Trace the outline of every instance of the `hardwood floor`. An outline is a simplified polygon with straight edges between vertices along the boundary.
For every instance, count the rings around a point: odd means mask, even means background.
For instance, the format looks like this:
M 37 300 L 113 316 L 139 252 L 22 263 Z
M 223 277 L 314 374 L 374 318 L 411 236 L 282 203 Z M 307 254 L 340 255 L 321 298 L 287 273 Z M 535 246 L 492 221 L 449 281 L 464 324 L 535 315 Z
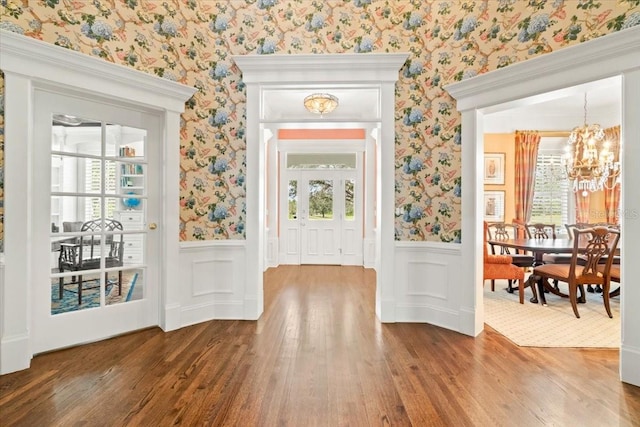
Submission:
M 0 377 L 0 425 L 7 426 L 133 425 L 138 426 L 193 425 L 232 426 L 472 426 L 519 425 L 640 426 L 640 388 L 619 382 L 617 350 L 519 348 L 489 328 L 477 339 L 425 324 L 381 324 L 374 314 L 375 272 L 357 267 L 283 266 L 265 273 L 265 312 L 259 321 L 213 321 L 166 333 L 154 328 L 93 344 L 36 356 L 30 369 Z

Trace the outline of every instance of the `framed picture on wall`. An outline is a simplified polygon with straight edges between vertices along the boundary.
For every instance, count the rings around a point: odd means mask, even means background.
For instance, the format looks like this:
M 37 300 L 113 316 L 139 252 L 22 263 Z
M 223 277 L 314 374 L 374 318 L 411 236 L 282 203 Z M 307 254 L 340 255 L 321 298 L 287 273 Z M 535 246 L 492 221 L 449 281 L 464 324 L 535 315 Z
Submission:
M 485 153 L 484 158 L 484 184 L 495 185 L 504 185 L 505 181 L 505 153 Z
M 505 191 L 484 191 L 484 219 L 487 221 L 496 222 L 500 222 L 504 221 L 505 217 L 504 213 L 505 209 Z

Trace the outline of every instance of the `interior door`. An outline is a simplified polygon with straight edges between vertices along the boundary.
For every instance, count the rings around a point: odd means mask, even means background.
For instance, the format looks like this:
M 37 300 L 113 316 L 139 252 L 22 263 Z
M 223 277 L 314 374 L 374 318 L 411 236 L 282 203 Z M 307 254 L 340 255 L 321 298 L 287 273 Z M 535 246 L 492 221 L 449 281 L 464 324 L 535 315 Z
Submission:
M 159 117 L 131 108 L 38 90 L 35 95 L 34 135 L 38 151 L 34 153 L 33 190 L 36 195 L 30 224 L 33 231 L 30 251 L 34 264 L 32 270 L 32 299 L 33 352 L 36 353 L 97 340 L 158 324 L 158 247 L 159 177 L 157 171 L 159 160 L 159 148 L 153 141 L 159 141 L 161 122 Z

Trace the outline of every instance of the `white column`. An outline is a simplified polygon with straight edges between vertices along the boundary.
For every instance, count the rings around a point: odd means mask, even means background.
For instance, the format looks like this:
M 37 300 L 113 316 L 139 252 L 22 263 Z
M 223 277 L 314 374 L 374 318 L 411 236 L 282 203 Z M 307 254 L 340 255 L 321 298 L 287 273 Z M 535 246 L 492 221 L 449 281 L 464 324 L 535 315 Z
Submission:
M 462 111 L 461 129 L 462 161 L 462 183 L 461 228 L 462 232 L 461 247 L 461 266 L 470 266 L 460 270 L 461 279 L 459 287 L 455 290 L 458 296 L 452 300 L 459 301 L 460 313 L 460 321 L 459 332 L 469 335 L 476 336 L 484 329 L 483 290 L 482 286 L 483 268 L 483 227 L 479 226 L 483 216 L 477 214 L 482 212 L 483 188 L 483 181 L 479 179 L 479 171 L 483 170 L 483 143 L 477 144 L 476 141 L 483 141 L 482 121 L 476 109 Z
M 12 105 L 5 110 L 5 177 L 4 198 L 5 202 L 4 223 L 4 287 L 0 299 L 2 306 L 0 323 L 1 327 L 0 354 L 0 374 L 12 372 L 28 368 L 31 360 L 31 349 L 29 337 L 29 329 L 31 313 L 28 297 L 31 271 L 29 253 L 29 243 L 31 239 L 31 231 L 28 227 L 30 211 L 29 206 L 31 171 L 29 160 L 31 158 L 33 139 L 31 135 L 33 128 L 31 111 L 33 95 L 30 79 L 5 71 L 5 105 Z
M 395 124 L 394 115 L 395 103 L 394 82 L 383 82 L 381 86 L 381 97 L 380 101 L 382 117 L 378 156 L 378 186 L 377 211 L 378 233 L 376 241 L 376 252 L 379 253 L 376 280 L 377 287 L 376 308 L 376 313 L 381 322 L 396 322 L 395 306 L 396 302 L 394 269 L 395 263 L 394 225 L 395 219 Z
M 640 386 L 640 328 L 640 310 L 638 310 L 638 301 L 640 301 L 640 286 L 636 286 L 640 275 L 640 264 L 635 261 L 640 250 L 640 191 L 638 185 L 640 181 L 640 123 L 640 100 L 637 95 L 640 91 L 640 68 L 632 71 L 626 72 L 622 81 L 623 87 L 623 107 L 622 128 L 625 132 L 621 135 L 623 152 L 622 161 L 622 190 L 623 194 L 621 208 L 622 233 L 621 238 L 621 251 L 623 255 L 621 267 L 621 276 L 622 290 L 621 294 L 622 338 L 620 356 L 620 373 L 622 381 Z
M 180 113 L 176 111 L 166 111 L 164 117 L 164 143 L 162 165 L 163 186 L 162 209 L 162 225 L 161 229 L 163 233 L 161 237 L 163 252 L 161 259 L 168 261 L 179 259 L 179 231 L 180 215 L 179 208 L 180 158 L 179 153 Z M 160 299 L 162 308 L 159 319 L 161 328 L 166 331 L 178 329 L 182 326 L 181 313 L 181 283 L 179 267 L 175 262 L 163 262 L 160 268 L 161 286 Z
M 247 109 L 246 113 L 247 121 L 246 144 L 246 256 L 246 275 L 244 305 L 244 320 L 257 320 L 263 312 L 264 230 L 265 224 L 264 191 L 265 177 L 264 170 L 265 148 L 263 141 L 263 127 L 259 124 L 260 110 L 260 86 L 256 83 L 247 83 Z

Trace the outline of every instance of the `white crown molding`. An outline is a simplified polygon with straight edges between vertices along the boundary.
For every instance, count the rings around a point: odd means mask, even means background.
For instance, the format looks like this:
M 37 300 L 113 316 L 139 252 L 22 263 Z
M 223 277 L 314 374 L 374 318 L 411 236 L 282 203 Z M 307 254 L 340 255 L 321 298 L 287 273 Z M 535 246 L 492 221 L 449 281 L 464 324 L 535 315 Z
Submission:
M 14 73 L 44 82 L 52 81 L 71 87 L 79 87 L 109 97 L 116 86 L 120 93 L 130 91 L 137 95 L 147 93 L 145 101 L 154 108 L 161 106 L 169 110 L 180 112 L 184 111 L 184 103 L 196 92 L 195 88 L 78 52 L 25 36 L 4 30 L 0 30 L 0 67 L 4 73 Z M 139 99 L 139 96 L 130 96 L 129 99 Z
M 586 83 L 617 75 L 620 68 L 629 69 L 640 67 L 640 25 L 546 54 L 458 82 L 443 86 L 457 101 L 457 111 L 463 111 L 475 108 L 481 108 L 517 98 L 525 98 L 541 92 L 549 92 L 576 85 L 575 73 L 579 73 L 580 83 Z M 530 85 L 520 85 L 524 81 L 530 81 Z M 588 66 L 598 63 L 598 67 Z M 589 50 L 585 56 L 585 49 Z
M 356 82 L 361 85 L 370 82 L 395 82 L 398 78 L 398 71 L 409 56 L 409 52 L 396 53 L 337 54 L 285 54 L 263 55 L 232 55 L 233 59 L 243 73 L 243 82 L 248 83 L 281 83 L 286 80 L 289 84 L 314 82 L 315 83 Z

